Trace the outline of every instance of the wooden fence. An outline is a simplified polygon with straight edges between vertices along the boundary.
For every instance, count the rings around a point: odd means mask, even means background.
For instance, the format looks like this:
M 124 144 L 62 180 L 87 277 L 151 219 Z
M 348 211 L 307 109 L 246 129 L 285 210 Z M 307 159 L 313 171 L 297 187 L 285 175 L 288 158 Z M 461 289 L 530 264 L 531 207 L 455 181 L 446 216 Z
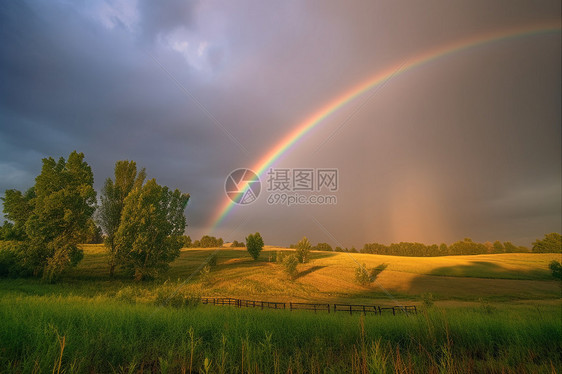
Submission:
M 402 313 L 407 314 L 417 314 L 417 309 L 415 305 L 386 307 L 371 305 L 349 304 L 333 304 L 333 309 L 330 304 L 282 302 L 248 300 L 224 297 L 222 298 L 216 298 L 202 297 L 200 303 L 205 304 L 223 306 L 234 306 L 240 308 L 244 307 L 266 309 L 287 309 L 291 311 L 296 310 L 304 310 L 318 312 L 325 312 L 330 313 L 332 309 L 334 313 L 339 312 L 345 312 L 350 314 L 359 313 L 366 315 L 370 314 L 377 315 L 382 315 L 383 313 L 390 312 L 394 315 Z

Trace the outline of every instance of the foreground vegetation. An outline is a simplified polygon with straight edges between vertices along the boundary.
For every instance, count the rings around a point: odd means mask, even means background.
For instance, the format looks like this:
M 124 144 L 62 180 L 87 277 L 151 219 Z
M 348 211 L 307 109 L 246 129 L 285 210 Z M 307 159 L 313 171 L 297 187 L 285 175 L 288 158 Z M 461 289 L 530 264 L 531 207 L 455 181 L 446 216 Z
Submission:
M 140 372 L 144 371 L 179 372 L 329 372 L 519 372 L 552 372 L 561 365 L 562 331 L 558 306 L 545 307 L 524 306 L 502 310 L 481 306 L 461 310 L 433 308 L 416 316 L 358 316 L 270 311 L 207 306 L 181 308 L 163 307 L 145 303 L 130 303 L 116 297 L 99 296 L 92 298 L 72 296 L 10 296 L 0 299 L 0 365 L 10 372 L 56 372 L 59 367 L 66 372 Z
M 508 254 L 427 258 L 416 258 L 358 254 L 310 252 L 308 263 L 299 263 L 294 281 L 286 275 L 283 264 L 275 261 L 278 253 L 295 251 L 266 246 L 256 262 L 245 249 L 184 249 L 172 264 L 165 280 L 137 283 L 120 270 L 110 279 L 107 252 L 102 245 L 85 245 L 83 262 L 64 273 L 58 284 L 45 283 L 38 279 L 0 279 L 0 365 L 4 372 L 242 372 L 335 372 L 379 373 L 392 372 L 555 372 L 562 366 L 562 335 L 560 283 L 552 278 L 548 265 L 558 254 Z M 416 304 L 421 312 L 417 316 L 391 315 L 361 317 L 357 315 L 244 309 L 196 304 L 198 296 L 228 296 L 261 300 L 363 303 L 383 305 Z M 354 282 L 355 261 L 382 269 L 372 284 L 361 285 Z M 203 277 L 199 268 L 208 258 L 214 258 L 210 272 Z

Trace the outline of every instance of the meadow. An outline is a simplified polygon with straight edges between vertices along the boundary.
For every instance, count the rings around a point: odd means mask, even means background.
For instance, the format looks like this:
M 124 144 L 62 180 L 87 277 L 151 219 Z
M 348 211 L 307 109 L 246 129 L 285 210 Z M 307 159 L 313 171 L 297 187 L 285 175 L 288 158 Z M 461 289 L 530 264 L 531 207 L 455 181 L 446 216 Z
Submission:
M 309 263 L 299 265 L 297 278 L 291 282 L 274 259 L 280 248 L 266 247 L 258 261 L 253 261 L 244 249 L 217 249 L 218 260 L 205 283 L 199 277 L 200 266 L 216 249 L 185 249 L 163 278 L 152 282 L 135 283 L 120 273 L 110 280 L 103 245 L 85 245 L 85 259 L 54 285 L 34 279 L 0 279 L 0 365 L 2 372 L 123 372 L 302 373 L 309 372 L 402 373 L 521 372 L 559 372 L 562 364 L 561 284 L 551 278 L 547 264 L 560 254 L 507 254 L 418 258 L 338 253 L 314 252 Z M 418 305 L 418 315 L 372 316 L 245 309 L 196 304 L 196 296 L 226 296 L 269 301 L 299 301 L 388 305 Z M 371 285 L 362 287 L 352 281 L 356 262 L 383 269 Z M 171 307 L 178 298 L 187 306 Z

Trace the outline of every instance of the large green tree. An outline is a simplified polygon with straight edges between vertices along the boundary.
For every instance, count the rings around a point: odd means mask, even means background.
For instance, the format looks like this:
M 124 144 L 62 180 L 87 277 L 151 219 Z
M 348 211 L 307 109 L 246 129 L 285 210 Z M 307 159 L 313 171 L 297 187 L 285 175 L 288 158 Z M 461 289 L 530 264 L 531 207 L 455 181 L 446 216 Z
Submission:
M 96 195 L 93 185 L 93 175 L 90 167 L 84 160 L 84 154 L 73 151 L 66 160 L 61 157 L 57 162 L 52 158 L 44 158 L 41 172 L 36 178 L 34 187 L 24 194 L 14 190 L 7 190 L 4 199 L 4 211 L 7 218 L 13 221 L 18 230 L 23 226 L 25 232 L 22 259 L 22 265 L 36 275 L 40 275 L 51 281 L 69 266 L 76 265 L 82 258 L 82 252 L 77 245 L 85 239 L 89 221 L 95 209 Z
M 184 242 L 183 236 L 186 224 L 184 213 L 190 195 L 181 193 L 178 189 L 171 191 L 167 187 L 158 185 L 154 179 L 147 181 L 142 187 L 133 189 L 125 199 L 120 223 L 114 238 L 114 242 L 118 263 L 132 273 L 137 281 L 153 278 L 162 271 L 167 269 L 171 261 L 178 257 Z
M 109 271 L 111 277 L 113 277 L 115 268 L 117 264 L 117 260 L 115 240 L 115 236 L 117 232 L 121 221 L 121 217 L 124 207 L 126 198 L 132 190 L 142 187 L 146 177 L 146 172 L 144 168 L 137 172 L 137 167 L 134 161 L 123 160 L 116 162 L 114 172 L 114 180 L 107 178 L 102 190 L 101 201 L 97 216 L 98 222 L 106 234 L 105 245 L 108 251 Z

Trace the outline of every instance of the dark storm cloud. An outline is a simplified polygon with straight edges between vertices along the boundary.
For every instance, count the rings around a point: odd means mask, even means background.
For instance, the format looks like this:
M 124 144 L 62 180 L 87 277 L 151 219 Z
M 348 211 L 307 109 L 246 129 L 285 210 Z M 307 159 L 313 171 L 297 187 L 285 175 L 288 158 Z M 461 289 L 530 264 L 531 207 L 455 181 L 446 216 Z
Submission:
M 485 1 L 402 3 L 376 2 L 230 2 L 178 1 L 162 3 L 145 0 L 77 3 L 24 1 L 3 3 L 0 7 L 0 189 L 28 188 L 40 169 L 40 158 L 66 156 L 74 149 L 84 152 L 95 173 L 97 189 L 112 172 L 114 161 L 132 158 L 160 182 L 192 194 L 188 215 L 192 237 L 209 232 L 209 220 L 224 200 L 224 177 L 235 168 L 252 166 L 287 133 L 323 105 L 383 68 L 403 63 L 437 46 L 485 32 L 559 20 L 560 2 L 512 2 L 508 13 L 502 4 Z M 236 209 L 214 233 L 241 241 L 246 232 L 260 231 L 270 243 L 288 244 L 307 234 L 312 240 L 361 246 L 363 242 L 400 240 L 449 241 L 472 235 L 476 240 L 513 240 L 524 244 L 548 231 L 560 228 L 560 145 L 560 35 L 553 33 L 509 41 L 463 52 L 393 78 L 354 115 L 351 121 L 316 153 L 312 153 L 359 104 L 358 100 L 326 120 L 278 163 L 287 167 L 339 167 L 342 177 L 337 207 L 277 208 L 261 202 Z

